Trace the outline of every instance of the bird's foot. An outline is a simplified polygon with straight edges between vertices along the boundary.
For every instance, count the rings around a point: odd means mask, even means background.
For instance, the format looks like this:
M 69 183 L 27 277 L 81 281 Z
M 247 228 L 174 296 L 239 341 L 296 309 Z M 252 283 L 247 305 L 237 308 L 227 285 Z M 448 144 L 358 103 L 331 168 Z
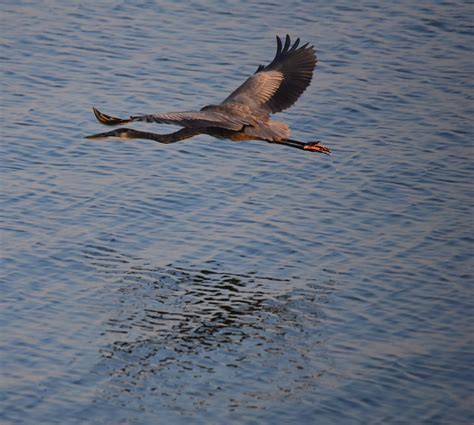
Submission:
M 311 142 L 304 145 L 303 149 L 308 151 L 317 152 L 329 155 L 331 152 L 331 150 L 323 145 L 318 141 L 316 142 Z

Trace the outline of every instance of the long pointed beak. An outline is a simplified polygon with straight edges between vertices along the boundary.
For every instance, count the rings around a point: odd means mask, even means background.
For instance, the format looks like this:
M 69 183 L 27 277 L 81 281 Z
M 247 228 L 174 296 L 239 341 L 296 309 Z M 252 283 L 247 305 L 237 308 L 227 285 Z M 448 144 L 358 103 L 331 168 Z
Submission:
M 127 139 L 134 138 L 135 130 L 127 128 L 118 128 L 120 129 L 113 130 L 108 132 L 100 133 L 88 136 L 85 136 L 86 139 L 95 139 L 114 138 Z
M 110 132 L 105 132 L 107 133 L 102 133 L 86 136 L 83 138 L 88 139 L 101 139 L 113 137 L 113 136 L 110 135 Z

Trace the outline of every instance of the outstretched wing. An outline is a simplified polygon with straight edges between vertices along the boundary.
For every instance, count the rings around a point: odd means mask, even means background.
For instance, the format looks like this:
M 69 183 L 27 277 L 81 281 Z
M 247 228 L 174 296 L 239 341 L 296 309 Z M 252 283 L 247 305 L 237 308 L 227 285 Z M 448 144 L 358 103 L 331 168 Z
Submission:
M 217 127 L 235 130 L 240 130 L 243 125 L 242 120 L 237 117 L 233 117 L 225 113 L 224 108 L 218 106 L 213 111 L 211 107 L 207 107 L 207 110 L 199 111 L 193 111 L 173 112 L 151 115 L 132 116 L 126 119 L 122 119 L 107 115 L 94 108 L 93 111 L 98 121 L 103 124 L 111 126 L 124 124 L 139 121 L 160 123 L 167 124 L 173 124 L 181 127 L 192 128 Z
M 281 40 L 277 35 L 277 52 L 272 62 L 266 66 L 260 65 L 255 74 L 250 77 L 224 100 L 223 104 L 232 103 L 241 103 L 249 106 L 252 110 L 273 113 L 279 112 L 292 106 L 310 84 L 317 61 L 314 46 L 308 46 L 308 43 L 298 48 L 299 44 L 299 38 L 291 45 L 290 35 L 286 35 L 284 47 Z
M 139 121 L 152 122 L 177 125 L 183 127 L 192 128 L 217 127 L 234 130 L 240 130 L 242 127 L 242 123 L 238 120 L 234 120 L 227 115 L 212 111 L 191 111 L 187 112 L 172 112 L 154 115 L 149 115 L 130 117 L 134 121 Z

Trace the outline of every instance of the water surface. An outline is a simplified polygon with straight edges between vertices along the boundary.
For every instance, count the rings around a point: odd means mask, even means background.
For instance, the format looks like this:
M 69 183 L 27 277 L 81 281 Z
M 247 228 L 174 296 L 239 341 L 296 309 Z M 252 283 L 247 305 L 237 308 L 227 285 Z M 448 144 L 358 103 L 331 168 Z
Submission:
M 342 2 L 203 2 L 181 5 L 170 2 L 6 2 L 1 7 L 2 211 L 0 423 L 92 424 L 218 423 L 468 424 L 472 422 L 472 325 L 473 160 L 472 7 L 464 2 Z M 294 139 L 321 140 L 333 150 L 331 158 L 258 142 L 235 143 L 202 137 L 165 147 L 150 141 L 87 141 L 82 136 L 104 130 L 91 114 L 92 105 L 117 116 L 198 108 L 221 100 L 275 53 L 274 35 L 289 33 L 317 45 L 319 63 L 313 84 L 293 108 L 277 116 L 291 125 Z M 170 132 L 170 127 L 138 124 L 133 127 Z

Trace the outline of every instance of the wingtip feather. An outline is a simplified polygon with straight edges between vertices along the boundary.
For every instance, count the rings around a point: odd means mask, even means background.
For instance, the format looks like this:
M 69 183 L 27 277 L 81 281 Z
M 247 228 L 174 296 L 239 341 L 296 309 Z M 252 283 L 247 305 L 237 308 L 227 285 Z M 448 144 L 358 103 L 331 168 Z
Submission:
M 282 43 L 281 39 L 277 34 L 276 38 L 277 42 L 277 51 L 275 57 L 279 56 L 280 52 L 281 54 L 282 47 Z
M 288 51 L 288 50 L 290 46 L 291 40 L 289 34 L 286 34 L 285 43 L 283 50 L 284 52 Z
M 296 50 L 300 42 L 300 38 L 297 38 L 291 49 L 291 51 L 292 51 Z

